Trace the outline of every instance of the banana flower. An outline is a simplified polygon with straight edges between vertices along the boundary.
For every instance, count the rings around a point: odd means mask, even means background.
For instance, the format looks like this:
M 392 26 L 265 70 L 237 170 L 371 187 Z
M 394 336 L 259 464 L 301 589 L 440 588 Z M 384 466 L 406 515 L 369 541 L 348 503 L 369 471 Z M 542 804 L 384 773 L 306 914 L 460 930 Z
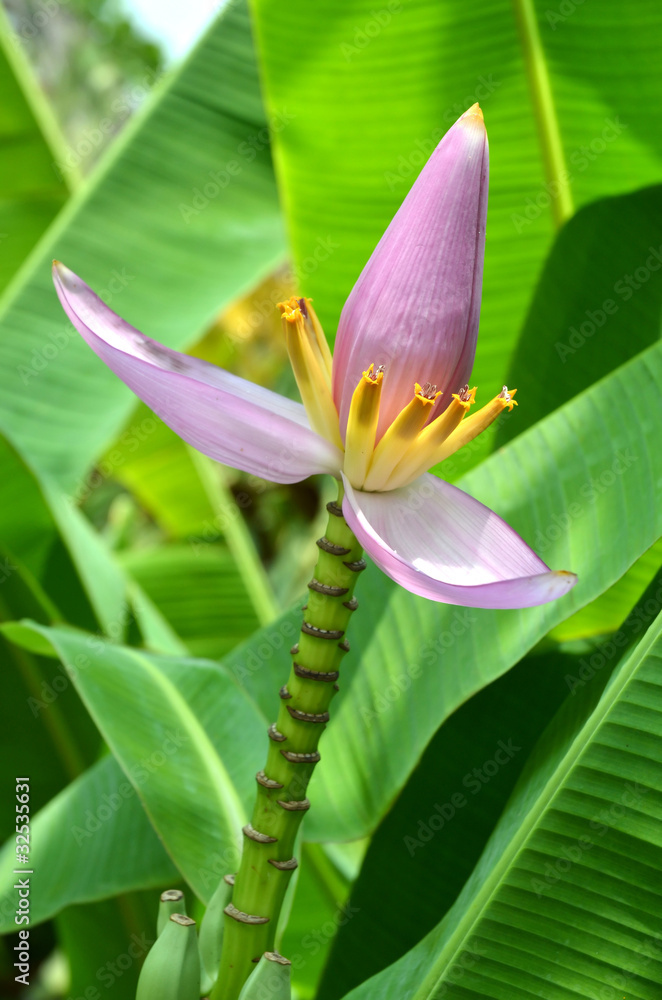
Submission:
M 54 282 L 65 312 L 92 350 L 185 441 L 217 461 L 277 483 L 291 483 L 326 472 L 344 483 L 343 515 L 362 547 L 387 576 L 414 593 L 439 602 L 485 608 L 522 608 L 541 604 L 564 595 L 577 581 L 573 573 L 551 570 L 497 514 L 459 489 L 427 471 L 481 433 L 506 407 L 513 410 L 515 390 L 504 389 L 489 403 L 472 413 L 476 390 L 468 387 L 476 349 L 481 294 L 488 188 L 488 143 L 481 110 L 475 104 L 452 126 L 430 158 L 361 273 L 343 308 L 333 358 L 310 299 L 293 298 L 279 306 L 289 353 L 303 405 L 229 373 L 208 362 L 175 351 L 142 334 L 110 310 L 81 279 L 57 261 L 54 266 Z

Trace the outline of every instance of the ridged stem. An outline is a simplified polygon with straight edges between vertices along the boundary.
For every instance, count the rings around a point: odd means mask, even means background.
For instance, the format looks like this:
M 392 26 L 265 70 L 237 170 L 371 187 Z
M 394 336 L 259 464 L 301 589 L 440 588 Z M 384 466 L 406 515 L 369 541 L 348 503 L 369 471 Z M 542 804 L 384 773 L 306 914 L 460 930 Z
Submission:
M 265 768 L 257 774 L 257 798 L 251 822 L 244 830 L 244 846 L 239 870 L 236 875 L 231 904 L 226 910 L 222 957 L 218 980 L 210 995 L 211 1000 L 236 1000 L 257 959 L 266 951 L 273 951 L 279 914 L 292 871 L 298 866 L 293 854 L 298 829 L 309 804 L 305 793 L 315 765 L 320 759 L 317 747 L 329 715 L 329 707 L 336 689 L 341 660 L 349 648 L 344 637 L 349 619 L 357 604 L 352 595 L 358 575 L 363 568 L 362 551 L 342 515 L 342 484 L 337 502 L 328 504 L 329 518 L 325 536 L 317 542 L 319 555 L 311 583 L 300 638 L 291 651 L 293 661 L 288 682 L 280 691 L 280 708 L 276 722 L 269 729 L 269 749 Z

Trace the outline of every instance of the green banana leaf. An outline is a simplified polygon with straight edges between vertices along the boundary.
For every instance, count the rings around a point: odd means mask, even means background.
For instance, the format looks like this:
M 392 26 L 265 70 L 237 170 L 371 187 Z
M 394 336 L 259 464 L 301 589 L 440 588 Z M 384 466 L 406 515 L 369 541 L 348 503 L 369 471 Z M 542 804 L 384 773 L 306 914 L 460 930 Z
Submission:
M 662 16 L 641 0 L 607 18 L 599 4 L 575 4 L 565 15 L 543 2 L 484 0 L 464 7 L 453 0 L 394 0 L 377 7 L 368 0 L 342 4 L 322 0 L 314 5 L 298 0 L 285 6 L 270 0 L 254 0 L 257 42 L 262 64 L 266 107 L 287 112 L 292 121 L 275 135 L 275 161 L 300 284 L 313 299 L 328 333 L 333 334 L 343 302 L 366 260 L 442 133 L 476 100 L 483 106 L 491 147 L 491 179 L 480 346 L 473 380 L 488 399 L 502 383 L 538 277 L 556 229 L 582 204 L 659 181 L 662 168 L 662 85 L 656 55 L 662 39 Z M 456 463 L 455 476 L 484 456 L 490 435 Z M 292 25 L 303 44 L 291 51 Z
M 283 256 L 285 244 L 268 146 L 250 146 L 251 137 L 265 126 L 247 12 L 242 2 L 223 11 L 183 66 L 159 86 L 53 224 L 7 290 L 1 302 L 0 429 L 39 478 L 47 477 L 74 494 L 89 466 L 123 424 L 134 402 L 131 394 L 86 347 L 65 318 L 52 290 L 50 261 L 57 256 L 82 275 L 112 307 L 158 339 L 178 348 L 195 339 L 223 305 L 251 286 Z
M 648 403 L 654 396 L 662 369 L 662 353 L 656 345 L 521 436 L 470 474 L 462 484 L 483 499 L 500 496 L 499 508 L 526 537 L 556 524 L 561 512 L 577 510 L 569 505 L 583 503 L 562 534 L 555 532 L 547 555 L 553 563 L 575 566 L 583 579 L 565 601 L 540 609 L 501 613 L 451 608 L 416 599 L 375 572 L 368 571 L 360 592 L 364 627 L 351 639 L 361 667 L 341 690 L 339 707 L 322 745 L 325 768 L 316 771 L 310 793 L 315 806 L 306 820 L 308 839 L 353 839 L 372 830 L 391 804 L 441 722 L 474 693 L 504 673 L 558 621 L 611 584 L 659 533 L 658 512 L 634 474 L 600 478 L 614 463 L 614 448 L 637 462 L 661 461 L 652 445 L 657 429 Z M 173 712 L 190 721 L 191 711 L 209 731 L 198 739 L 236 762 L 235 729 L 222 732 L 229 691 L 238 693 L 228 676 L 243 684 L 253 702 L 238 701 L 251 720 L 238 727 L 253 734 L 246 742 L 241 802 L 251 798 L 253 772 L 262 765 L 265 725 L 275 712 L 274 696 L 286 673 L 286 651 L 297 635 L 299 612 L 293 612 L 256 636 L 226 660 L 227 674 L 210 665 L 151 657 L 95 643 L 101 651 L 94 665 L 76 679 L 98 725 L 128 771 L 157 739 L 156 730 Z M 192 803 L 177 802 L 175 832 L 163 820 L 171 787 L 157 788 L 155 780 L 144 788 L 158 800 L 147 809 L 182 870 L 202 897 L 208 888 L 200 884 L 201 857 L 216 852 L 222 820 L 198 818 L 194 842 L 186 819 Z M 89 640 L 70 633 L 6 626 L 6 634 L 23 644 L 45 639 L 68 658 Z M 600 560 L 591 559 L 585 538 L 619 534 L 626 545 L 602 550 Z M 160 707 L 157 711 L 127 714 L 128 693 L 139 683 L 143 703 Z M 613 406 L 613 398 L 627 398 L 638 419 L 623 424 Z M 556 469 L 555 487 L 550 491 L 546 470 Z M 398 755 L 385 754 L 385 747 L 398 745 Z M 596 483 L 590 494 L 580 492 L 586 484 Z M 439 670 L 446 657 L 451 657 L 448 668 Z M 545 455 L 545 469 L 536 456 Z
M 207 546 L 196 551 L 189 545 L 172 545 L 128 552 L 122 559 L 122 564 L 150 597 L 193 655 L 200 657 L 220 658 L 253 633 L 258 626 L 258 621 L 235 562 L 227 552 L 218 547 Z
M 461 998 L 471 996 L 526 999 L 543 995 L 558 1000 L 623 996 L 651 1000 L 659 995 L 662 972 L 660 900 L 662 889 L 662 765 L 662 699 L 660 689 L 662 650 L 662 615 L 658 614 L 642 639 L 617 664 L 601 697 L 602 682 L 584 681 L 578 696 L 568 701 L 541 740 L 478 865 L 456 903 L 438 927 L 401 960 L 347 995 L 354 1000 Z M 652 603 L 659 610 L 662 600 L 659 586 Z
M 465 700 L 509 669 L 553 627 L 613 584 L 661 536 L 661 512 L 654 495 L 662 457 L 656 445 L 658 426 L 655 410 L 662 373 L 662 348 L 657 344 L 538 423 L 462 479 L 458 485 L 501 514 L 554 568 L 569 568 L 579 574 L 579 584 L 563 600 L 535 609 L 501 612 L 450 607 L 415 598 L 369 567 L 357 588 L 362 624 L 350 632 L 352 651 L 345 664 L 339 699 L 334 705 L 333 720 L 321 746 L 325 766 L 315 771 L 309 792 L 316 803 L 306 820 L 306 837 L 312 840 L 350 840 L 369 833 L 390 805 L 440 724 Z M 294 612 L 276 628 L 264 630 L 224 661 L 268 714 L 274 691 L 283 683 L 285 642 L 295 640 L 300 616 Z M 605 545 L 603 539 L 618 539 L 618 544 Z
M 226 671 L 210 661 L 159 657 L 104 642 L 98 637 L 60 628 L 53 629 L 35 624 L 9 624 L 2 627 L 7 637 L 31 649 L 50 645 L 65 665 L 67 672 L 96 724 L 144 806 L 153 825 L 182 874 L 200 898 L 207 902 L 221 875 L 236 867 L 242 831 L 254 793 L 255 779 L 266 723 L 256 707 Z M 55 871 L 49 878 L 60 881 Z M 223 869 L 215 867 L 221 858 Z
M 54 916 L 68 906 L 92 902 L 143 888 L 163 889 L 180 880 L 181 876 L 152 828 L 135 789 L 112 756 L 106 756 L 65 788 L 42 809 L 33 815 L 31 854 L 34 870 L 41 872 L 39 890 L 31 901 L 31 925 L 36 925 Z M 15 846 L 12 839 L 0 851 L 0 932 L 4 934 L 14 931 L 15 892 L 10 888 L 15 880 Z
M 339 928 L 317 1000 L 337 1000 L 354 987 L 396 961 L 431 931 L 450 907 L 469 878 L 540 735 L 570 693 L 565 677 L 578 675 L 580 657 L 557 653 L 542 655 L 529 654 L 509 672 L 486 687 L 458 709 L 438 730 L 393 806 L 375 831 L 349 901 L 352 920 Z M 384 879 L 384 872 L 397 871 L 397 877 Z

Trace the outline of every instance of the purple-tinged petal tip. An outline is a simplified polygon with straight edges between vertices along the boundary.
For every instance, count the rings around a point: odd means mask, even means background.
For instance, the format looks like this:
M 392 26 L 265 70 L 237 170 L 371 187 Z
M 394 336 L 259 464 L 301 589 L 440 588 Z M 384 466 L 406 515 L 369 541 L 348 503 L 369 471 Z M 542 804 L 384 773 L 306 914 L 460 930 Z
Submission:
M 510 609 L 536 606 L 561 597 L 575 585 L 577 578 L 573 573 L 551 570 L 502 519 L 478 501 L 443 480 L 427 474 L 409 486 L 387 493 L 370 493 L 354 490 L 344 476 L 345 494 L 342 513 L 362 546 L 381 570 L 410 592 L 439 602 L 470 607 Z
M 229 373 L 210 363 L 172 350 L 144 335 L 117 316 L 86 284 L 64 265 L 56 261 L 53 266 L 54 283 L 62 305 L 70 320 L 88 344 L 115 374 L 185 441 L 215 460 L 272 481 L 282 483 L 297 482 L 315 473 L 326 472 L 337 475 L 342 461 L 341 451 L 311 430 L 303 406 Z

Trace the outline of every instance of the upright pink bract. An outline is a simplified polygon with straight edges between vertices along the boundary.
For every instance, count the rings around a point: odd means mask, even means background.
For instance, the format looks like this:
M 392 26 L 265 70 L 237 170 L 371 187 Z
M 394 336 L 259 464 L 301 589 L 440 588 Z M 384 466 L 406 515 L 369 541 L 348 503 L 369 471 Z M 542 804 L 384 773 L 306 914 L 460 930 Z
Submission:
M 487 136 L 481 110 L 475 104 L 451 128 L 439 143 L 362 271 L 342 310 L 334 353 L 333 390 L 343 436 L 352 395 L 362 373 L 372 363 L 386 366 L 377 439 L 411 398 L 414 382 L 435 384 L 444 394 L 441 405 L 446 406 L 452 393 L 468 381 L 474 361 L 480 309 L 487 206 L 489 161 Z

